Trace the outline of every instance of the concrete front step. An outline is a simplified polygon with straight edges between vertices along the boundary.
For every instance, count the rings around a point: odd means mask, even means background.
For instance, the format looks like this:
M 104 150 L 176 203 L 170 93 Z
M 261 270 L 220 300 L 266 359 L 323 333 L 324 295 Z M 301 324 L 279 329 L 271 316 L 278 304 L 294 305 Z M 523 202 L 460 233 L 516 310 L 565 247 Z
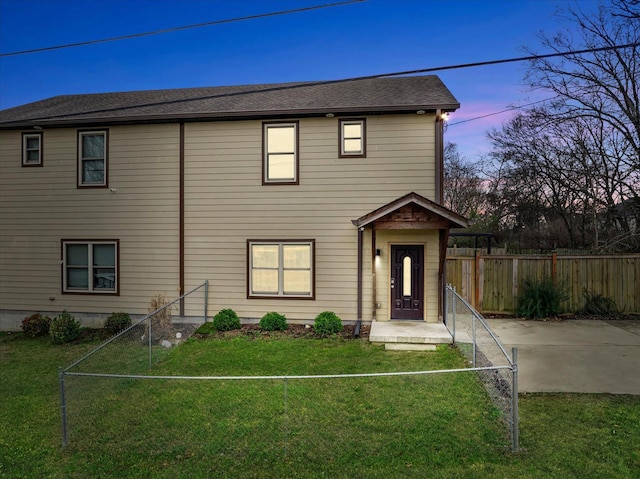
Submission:
M 402 351 L 436 351 L 436 344 L 427 344 L 405 343 L 384 343 L 385 350 Z
M 369 341 L 376 343 L 385 343 L 385 345 L 397 344 L 426 345 L 451 344 L 453 340 L 445 325 L 441 323 L 430 323 L 422 321 L 377 321 L 373 320 L 371 325 Z

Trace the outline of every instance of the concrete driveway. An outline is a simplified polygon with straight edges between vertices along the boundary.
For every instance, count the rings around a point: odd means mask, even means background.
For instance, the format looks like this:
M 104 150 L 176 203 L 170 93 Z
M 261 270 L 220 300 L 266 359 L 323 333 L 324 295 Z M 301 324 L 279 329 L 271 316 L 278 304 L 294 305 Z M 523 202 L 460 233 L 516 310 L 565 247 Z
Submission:
M 640 321 L 569 320 L 554 322 L 528 321 L 517 319 L 487 319 L 490 325 L 508 349 L 518 347 L 519 381 L 519 392 L 566 392 L 631 394 L 640 395 Z

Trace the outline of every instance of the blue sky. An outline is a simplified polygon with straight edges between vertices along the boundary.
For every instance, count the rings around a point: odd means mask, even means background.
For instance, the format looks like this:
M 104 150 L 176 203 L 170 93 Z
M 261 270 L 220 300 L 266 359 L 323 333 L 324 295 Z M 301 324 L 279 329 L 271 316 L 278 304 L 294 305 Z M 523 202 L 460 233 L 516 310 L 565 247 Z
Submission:
M 336 79 L 524 56 L 524 45 L 539 53 L 549 53 L 539 47 L 537 35 L 567 28 L 554 13 L 571 3 L 586 12 L 596 9 L 598 0 L 368 0 L 358 3 L 317 10 L 267 17 L 113 42 L 0 58 L 0 110 L 56 95 L 131 90 Z M 337 2 L 329 0 L 0 0 L 0 53 L 4 53 L 91 40 Z M 525 62 L 441 72 L 437 73 L 463 106 L 451 116 L 446 140 L 457 143 L 466 156 L 473 160 L 489 149 L 485 133 L 509 118 L 508 113 L 454 125 L 459 122 L 544 98 L 539 92 L 529 92 L 523 84 Z

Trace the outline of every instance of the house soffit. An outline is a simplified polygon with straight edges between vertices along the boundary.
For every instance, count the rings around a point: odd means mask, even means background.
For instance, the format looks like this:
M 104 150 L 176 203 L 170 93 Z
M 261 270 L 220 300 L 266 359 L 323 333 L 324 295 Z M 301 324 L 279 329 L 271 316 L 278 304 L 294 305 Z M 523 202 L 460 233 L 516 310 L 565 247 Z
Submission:
M 415 193 L 409 194 L 395 200 L 351 222 L 356 226 L 361 227 L 370 226 L 376 229 L 439 229 L 464 228 L 469 226 L 468 220 L 450 210 Z

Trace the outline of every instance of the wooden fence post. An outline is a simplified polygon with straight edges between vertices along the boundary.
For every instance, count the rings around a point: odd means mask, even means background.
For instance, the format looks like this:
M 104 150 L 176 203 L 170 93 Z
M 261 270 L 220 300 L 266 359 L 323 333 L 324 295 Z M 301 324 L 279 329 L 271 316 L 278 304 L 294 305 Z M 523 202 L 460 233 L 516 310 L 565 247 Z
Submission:
M 476 310 L 480 311 L 482 308 L 482 296 L 481 285 L 482 281 L 481 264 L 481 253 L 477 248 L 475 252 L 474 291 L 474 302 L 473 306 Z

